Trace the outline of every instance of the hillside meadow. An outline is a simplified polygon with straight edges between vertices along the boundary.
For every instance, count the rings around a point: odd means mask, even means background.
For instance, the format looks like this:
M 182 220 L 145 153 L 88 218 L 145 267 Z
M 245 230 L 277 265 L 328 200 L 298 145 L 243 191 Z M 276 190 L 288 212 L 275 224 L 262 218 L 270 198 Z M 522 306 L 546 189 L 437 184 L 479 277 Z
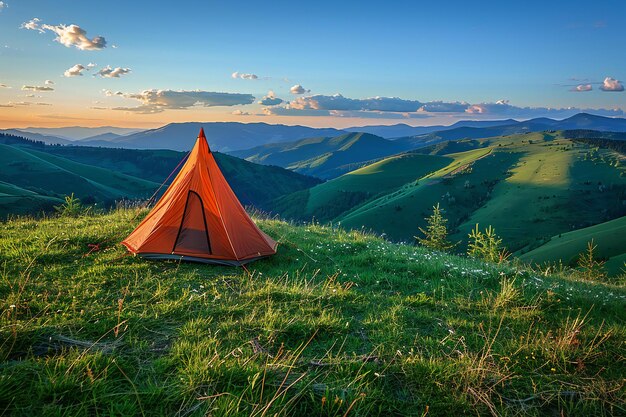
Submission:
M 128 255 L 120 243 L 146 212 L 120 211 L 76 217 L 19 218 L 0 224 L 0 414 L 20 416 L 151 416 L 249 416 L 292 415 L 347 416 L 384 415 L 435 416 L 448 415 L 559 416 L 622 415 L 626 414 L 624 389 L 626 324 L 624 287 L 558 275 L 545 276 L 516 264 L 497 265 L 388 242 L 374 235 L 315 224 L 297 225 L 274 219 L 256 219 L 260 227 L 279 242 L 278 254 L 242 269 L 186 263 L 148 261 Z

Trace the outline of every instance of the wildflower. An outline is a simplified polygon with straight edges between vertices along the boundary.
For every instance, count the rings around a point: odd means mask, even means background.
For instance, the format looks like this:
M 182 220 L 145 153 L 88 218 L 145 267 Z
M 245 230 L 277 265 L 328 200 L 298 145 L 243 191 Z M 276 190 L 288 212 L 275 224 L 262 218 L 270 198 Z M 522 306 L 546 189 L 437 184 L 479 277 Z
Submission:
M 16 305 L 15 304 L 11 304 L 13 305 L 8 306 L 12 309 L 16 308 Z

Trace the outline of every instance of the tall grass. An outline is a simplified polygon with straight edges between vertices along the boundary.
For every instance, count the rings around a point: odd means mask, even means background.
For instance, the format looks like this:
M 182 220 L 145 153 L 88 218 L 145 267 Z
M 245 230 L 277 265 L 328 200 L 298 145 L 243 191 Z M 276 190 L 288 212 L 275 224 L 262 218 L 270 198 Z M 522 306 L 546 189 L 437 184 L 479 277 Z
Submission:
M 131 256 L 118 244 L 139 221 L 136 211 L 119 210 L 109 214 L 39 219 L 18 218 L 0 225 L 0 412 L 9 415 L 241 416 L 308 415 L 335 416 L 392 415 L 620 415 L 624 410 L 625 289 L 619 286 L 539 274 L 512 264 L 494 265 L 410 246 L 391 244 L 372 235 L 313 224 L 297 226 L 274 219 L 259 220 L 260 227 L 280 242 L 278 255 L 249 265 L 249 270 L 175 262 L 152 262 Z

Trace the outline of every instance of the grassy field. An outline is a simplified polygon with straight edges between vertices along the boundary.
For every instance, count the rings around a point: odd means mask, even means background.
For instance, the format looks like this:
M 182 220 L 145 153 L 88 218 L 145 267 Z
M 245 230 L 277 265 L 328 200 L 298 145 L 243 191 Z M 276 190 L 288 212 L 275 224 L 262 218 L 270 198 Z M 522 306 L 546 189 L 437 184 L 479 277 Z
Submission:
M 565 138 L 563 132 L 540 132 L 527 134 L 435 144 L 401 156 L 390 157 L 303 192 L 281 198 L 275 206 L 277 212 L 287 218 L 340 222 L 346 228 L 372 230 L 396 241 L 412 241 L 435 204 L 439 203 L 449 223 L 453 240 L 462 243 L 458 250 L 462 251 L 469 231 L 478 223 L 484 227 L 493 225 L 509 250 L 522 254 L 539 247 L 554 236 L 605 222 L 626 215 L 626 173 L 623 158 L 618 152 Z M 447 166 L 437 166 L 442 160 L 447 157 Z
M 447 165 L 453 159 L 444 157 L 408 153 L 390 157 L 360 169 L 355 170 L 309 189 L 307 193 L 298 195 L 305 195 L 304 208 L 294 204 L 289 195 L 282 201 L 276 202 L 277 206 L 285 206 L 279 211 L 288 217 L 309 220 L 313 218 L 322 221 L 328 221 L 340 216 L 343 212 L 354 209 L 356 205 L 392 191 L 431 172 Z
M 626 216 L 600 224 L 554 236 L 549 241 L 535 249 L 520 256 L 521 260 L 531 260 L 536 263 L 561 261 L 569 265 L 575 265 L 579 254 L 585 251 L 587 245 L 592 239 L 597 246 L 597 257 L 607 260 L 606 267 L 611 275 L 619 274 L 625 266 L 626 256 Z
M 371 235 L 315 225 L 296 226 L 277 220 L 259 220 L 259 226 L 280 243 L 277 255 L 243 269 L 171 262 L 152 262 L 128 255 L 119 243 L 141 219 L 133 210 L 77 218 L 19 219 L 0 224 L 0 415 L 97 416 L 113 415 L 230 416 L 308 415 L 331 416 L 400 415 L 424 416 L 461 415 L 552 415 L 556 416 L 625 415 L 624 391 L 626 323 L 624 287 L 557 276 L 542 276 L 513 265 L 498 266 L 405 245 L 392 244 Z

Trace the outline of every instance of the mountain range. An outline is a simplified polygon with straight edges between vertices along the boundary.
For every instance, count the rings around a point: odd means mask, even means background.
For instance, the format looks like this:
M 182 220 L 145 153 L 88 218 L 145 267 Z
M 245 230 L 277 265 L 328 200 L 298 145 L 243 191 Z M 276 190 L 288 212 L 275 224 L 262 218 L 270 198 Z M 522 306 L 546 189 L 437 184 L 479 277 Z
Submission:
M 491 121 L 461 121 L 449 126 L 422 126 L 414 127 L 404 124 L 388 126 L 363 126 L 344 129 L 324 128 L 314 128 L 302 126 L 272 125 L 264 123 L 212 122 L 171 123 L 158 128 L 135 132 L 118 128 L 107 127 L 97 128 L 49 128 L 8 129 L 0 132 L 21 136 L 49 144 L 73 145 L 80 139 L 80 145 L 136 149 L 167 149 L 183 151 L 189 150 L 192 146 L 199 128 L 203 127 L 212 148 L 217 151 L 230 152 L 248 149 L 267 144 L 289 142 L 307 138 L 322 137 L 334 137 L 350 132 L 368 133 L 387 139 L 392 139 L 404 142 L 404 146 L 411 148 L 420 147 L 440 141 L 470 138 L 481 138 L 548 130 L 560 130 L 583 129 L 603 131 L 626 132 L 626 119 L 598 116 L 586 113 L 581 113 L 562 120 L 541 118 L 519 121 L 511 119 Z

